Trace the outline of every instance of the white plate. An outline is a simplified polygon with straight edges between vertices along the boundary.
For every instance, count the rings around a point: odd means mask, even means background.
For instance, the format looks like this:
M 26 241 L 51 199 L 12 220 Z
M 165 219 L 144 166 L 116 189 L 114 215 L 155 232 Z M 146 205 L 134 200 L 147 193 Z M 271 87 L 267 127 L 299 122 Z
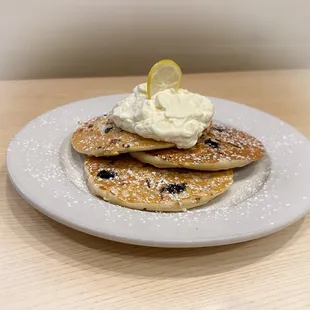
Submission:
M 132 210 L 107 203 L 89 193 L 83 179 L 82 165 L 82 157 L 70 148 L 70 136 L 77 126 L 78 121 L 85 121 L 94 116 L 101 115 L 111 110 L 117 101 L 126 95 L 115 95 L 80 101 L 57 108 L 33 120 L 16 135 L 10 144 L 7 155 L 7 163 L 10 179 L 22 196 L 33 206 L 48 216 L 64 224 L 87 233 L 112 240 L 133 244 L 168 247 L 195 247 L 221 245 L 240 242 L 265 236 L 286 227 L 304 216 L 310 208 L 309 192 L 310 156 L 310 142 L 291 126 L 267 114 L 240 104 L 217 98 L 212 98 L 216 107 L 216 120 L 243 130 L 262 140 L 267 150 L 267 156 L 258 162 L 235 172 L 235 182 L 228 192 L 203 207 L 180 213 L 160 213 Z

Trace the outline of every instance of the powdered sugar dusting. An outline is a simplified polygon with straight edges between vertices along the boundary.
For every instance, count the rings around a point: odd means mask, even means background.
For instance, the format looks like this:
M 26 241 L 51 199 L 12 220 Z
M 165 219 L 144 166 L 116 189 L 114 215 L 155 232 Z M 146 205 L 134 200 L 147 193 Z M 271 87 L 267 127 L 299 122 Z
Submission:
M 193 148 L 184 150 L 179 150 L 175 148 L 146 152 L 147 159 L 143 157 L 145 153 L 133 153 L 134 157 L 139 158 L 148 163 L 153 161 L 154 159 L 159 166 L 186 167 L 190 167 L 194 169 L 206 165 L 209 170 L 213 163 L 219 165 L 226 167 L 234 167 L 244 165 L 252 161 L 260 159 L 264 154 L 264 148 L 260 141 L 242 131 L 237 130 L 233 128 L 217 124 L 215 121 L 210 129 L 204 131 L 198 142 Z
M 88 188 L 85 179 L 83 171 L 83 161 L 85 156 L 76 152 L 71 145 L 71 135 L 69 135 L 64 141 L 61 146 L 59 152 L 59 161 L 62 168 L 68 178 L 76 187 L 85 192 L 88 192 Z
M 229 211 L 229 209 L 256 193 L 264 184 L 271 170 L 270 161 L 267 155 L 260 161 L 240 169 L 235 169 L 234 183 L 227 193 L 215 199 L 215 201 L 208 203 L 206 207 L 200 208 L 190 212 L 208 213 L 213 210 L 221 211 L 226 210 L 225 212 Z M 83 157 L 78 154 L 71 148 L 70 139 L 66 139 L 62 146 L 60 156 L 62 165 L 67 176 L 72 183 L 80 189 L 88 192 L 84 179 L 83 166 Z M 155 187 L 154 182 L 151 175 L 148 179 L 146 175 L 142 175 L 141 180 L 137 179 L 130 179 L 127 184 L 125 179 L 121 179 L 125 186 L 133 183 L 137 183 L 137 189 L 133 193 L 137 201 L 139 194 L 139 187 L 143 186 L 144 189 L 148 184 L 141 184 L 149 180 L 149 187 L 151 188 Z M 156 186 L 158 193 L 163 185 L 172 181 L 176 183 L 182 182 L 176 176 L 173 180 L 165 181 L 161 178 L 161 182 L 157 182 Z M 204 173 L 195 172 L 191 172 L 191 176 L 194 175 L 198 182 L 202 182 L 200 180 L 204 175 Z M 128 166 L 125 170 L 128 177 L 133 176 L 138 176 Z M 145 197 L 141 198 L 143 202 L 151 201 L 156 198 L 155 197 Z M 164 195 L 163 198 L 174 198 L 176 195 Z M 183 192 L 178 198 L 185 198 Z M 156 175 L 156 169 L 153 169 L 154 178 Z M 113 163 L 110 168 L 113 169 L 116 163 Z M 114 179 L 119 182 L 119 175 Z M 205 173 L 206 177 L 209 173 Z M 160 215 L 156 214 L 156 218 Z
M 234 184 L 227 193 L 217 199 L 207 207 L 203 207 L 180 213 L 161 213 L 132 210 L 109 204 L 89 194 L 88 190 L 80 183 L 82 170 L 80 157 L 75 158 L 63 147 L 66 139 L 76 129 L 78 121 L 83 121 L 102 114 L 111 109 L 119 97 L 97 98 L 66 106 L 50 112 L 33 121 L 15 137 L 8 150 L 8 166 L 11 177 L 20 190 L 34 205 L 39 204 L 42 209 L 52 216 L 85 230 L 104 236 L 107 228 L 112 239 L 111 234 L 126 236 L 132 240 L 147 238 L 154 240 L 159 244 L 174 240 L 217 240 L 230 237 L 236 234 L 247 235 L 249 239 L 256 232 L 276 230 L 304 215 L 309 205 L 307 186 L 303 181 L 309 173 L 309 157 L 310 153 L 309 142 L 301 135 L 288 125 L 260 112 L 220 99 L 215 100 L 218 120 L 229 126 L 235 126 L 258 138 L 264 145 L 267 156 L 256 163 L 237 171 Z M 71 183 L 70 165 L 74 165 L 74 171 L 78 173 L 78 182 Z M 67 160 L 68 166 L 63 165 L 63 160 Z M 228 109 L 231 118 L 226 118 Z M 173 227 L 181 227 L 174 231 Z M 165 231 L 164 235 L 159 232 Z
M 128 155 L 123 155 L 118 157 L 108 158 L 87 158 L 85 165 L 87 172 L 87 177 L 91 180 L 91 184 L 98 190 L 106 191 L 103 197 L 109 201 L 111 195 L 122 203 L 142 204 L 139 208 L 162 210 L 170 211 L 170 209 L 175 210 L 185 209 L 188 202 L 190 208 L 191 204 L 200 205 L 207 199 L 213 198 L 224 191 L 231 185 L 233 175 L 231 170 L 210 173 L 206 172 L 191 171 L 183 169 L 176 170 L 164 169 L 159 169 L 150 165 L 146 165 L 140 162 Z M 123 196 L 123 190 L 127 190 L 129 194 Z

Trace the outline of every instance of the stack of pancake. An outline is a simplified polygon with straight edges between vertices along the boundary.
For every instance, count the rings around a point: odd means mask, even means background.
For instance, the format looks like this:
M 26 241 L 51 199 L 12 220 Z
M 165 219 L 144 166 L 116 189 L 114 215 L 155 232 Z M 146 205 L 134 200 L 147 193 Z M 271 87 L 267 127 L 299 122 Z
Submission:
M 72 146 L 78 152 L 86 155 L 84 164 L 86 180 L 90 190 L 95 195 L 115 204 L 135 209 L 153 211 L 181 211 L 202 205 L 226 191 L 233 182 L 233 168 L 243 167 L 264 156 L 264 148 L 262 143 L 255 138 L 239 130 L 216 124 L 205 130 L 195 146 L 189 149 L 177 149 L 170 143 L 146 139 L 135 134 L 124 131 L 116 126 L 106 115 L 92 119 L 81 125 L 74 133 L 72 137 Z

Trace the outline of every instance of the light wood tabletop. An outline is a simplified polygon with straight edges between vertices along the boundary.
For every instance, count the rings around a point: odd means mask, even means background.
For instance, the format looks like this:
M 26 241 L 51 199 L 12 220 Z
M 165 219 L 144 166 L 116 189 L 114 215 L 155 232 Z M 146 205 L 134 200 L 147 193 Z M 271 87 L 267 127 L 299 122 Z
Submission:
M 6 310 L 39 309 L 210 309 L 310 309 L 310 216 L 306 217 L 290 227 L 263 239 L 235 245 L 212 248 L 188 249 L 164 249 L 133 246 L 106 241 L 68 228 L 38 213 L 17 194 L 8 180 L 5 165 L 5 153 L 9 141 L 15 133 L 34 117 L 53 108 L 76 100 L 113 93 L 130 92 L 135 85 L 144 81 L 146 77 L 123 77 L 118 78 L 60 79 L 51 80 L 7 81 L 0 82 L 0 154 L 1 158 L 0 191 L 0 309 Z M 310 138 L 310 70 L 293 71 L 265 71 L 188 75 L 184 77 L 183 87 L 207 95 L 226 98 L 255 107 L 279 117 L 296 127 Z

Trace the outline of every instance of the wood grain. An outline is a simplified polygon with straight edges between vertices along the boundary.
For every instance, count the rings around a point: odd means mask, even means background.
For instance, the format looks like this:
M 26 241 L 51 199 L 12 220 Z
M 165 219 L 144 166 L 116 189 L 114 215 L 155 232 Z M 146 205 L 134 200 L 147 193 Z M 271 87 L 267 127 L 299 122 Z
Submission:
M 12 310 L 37 309 L 216 309 L 310 309 L 310 221 L 309 216 L 288 228 L 271 236 L 259 240 L 231 246 L 196 249 L 159 249 L 125 245 L 107 241 L 75 231 L 49 219 L 36 211 L 20 198 L 8 181 L 5 165 L 5 151 L 11 137 L 32 118 L 52 108 L 72 101 L 100 95 L 131 91 L 135 84 L 144 81 L 144 77 L 110 78 L 43 80 L 0 82 L 0 137 L 0 151 L 1 161 L 0 186 L 0 309 Z M 184 87 L 204 94 L 226 98 L 254 106 L 282 118 L 310 137 L 310 90 L 309 85 L 310 71 L 299 71 L 251 72 L 190 75 L 184 77 Z

